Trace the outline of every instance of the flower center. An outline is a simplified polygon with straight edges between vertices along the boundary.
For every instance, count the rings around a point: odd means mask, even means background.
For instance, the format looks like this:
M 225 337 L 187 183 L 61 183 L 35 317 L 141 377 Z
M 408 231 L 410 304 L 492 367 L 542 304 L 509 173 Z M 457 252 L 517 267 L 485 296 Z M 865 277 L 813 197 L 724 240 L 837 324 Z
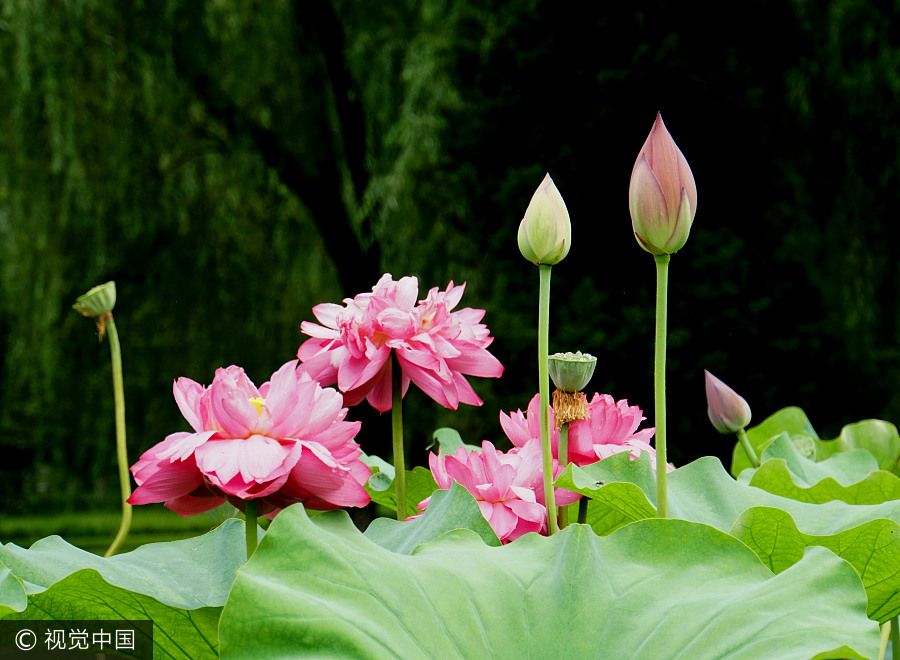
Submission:
M 266 400 L 265 398 L 261 397 L 252 397 L 248 399 L 254 406 L 261 417 L 263 410 L 263 406 Z

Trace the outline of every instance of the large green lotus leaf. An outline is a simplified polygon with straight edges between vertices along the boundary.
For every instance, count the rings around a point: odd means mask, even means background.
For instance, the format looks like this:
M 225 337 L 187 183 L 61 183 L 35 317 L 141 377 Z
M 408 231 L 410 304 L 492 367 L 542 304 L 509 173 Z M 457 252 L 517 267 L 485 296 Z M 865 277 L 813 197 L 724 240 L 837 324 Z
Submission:
M 900 456 L 900 435 L 894 424 L 881 420 L 869 419 L 844 426 L 838 438 L 831 440 L 817 440 L 816 445 L 817 450 L 816 459 L 823 460 L 839 452 L 844 452 L 856 449 L 865 449 L 875 456 L 879 466 L 883 470 L 897 473 Z
M 820 440 L 802 409 L 795 407 L 789 407 L 776 412 L 760 424 L 747 430 L 748 439 L 759 456 L 781 433 L 787 433 L 801 454 L 811 459 L 822 461 L 838 453 L 861 449 L 869 451 L 876 459 L 880 469 L 900 475 L 900 435 L 894 425 L 886 421 L 870 419 L 844 426 L 837 438 L 830 440 Z M 751 465 L 740 443 L 736 442 L 733 451 L 731 473 L 736 476 Z
M 0 549 L 0 565 L 8 572 L 0 584 L 0 616 L 5 619 L 151 619 L 155 622 L 154 657 L 192 658 L 216 657 L 218 618 L 239 567 L 247 561 L 243 521 L 231 518 L 211 532 L 195 538 L 163 543 L 148 544 L 130 552 L 106 558 L 76 548 L 57 536 L 43 538 L 27 550 L 9 543 Z M 28 593 L 27 601 L 22 600 L 20 592 Z M 21 592 L 15 590 L 15 583 L 21 584 Z
M 418 512 L 417 505 L 422 501 L 430 496 L 434 491 L 438 490 L 438 486 L 429 470 L 421 466 L 417 466 L 411 471 L 405 471 L 406 479 L 405 483 L 406 489 L 407 511 L 411 516 Z M 373 501 L 390 509 L 396 511 L 395 492 L 392 479 L 385 484 L 380 482 L 377 490 L 371 486 L 371 482 L 365 486 Z
M 24 610 L 27 605 L 27 595 L 23 581 L 12 573 L 8 567 L 0 565 L 0 618 L 12 612 L 16 612 Z
M 787 511 L 764 507 L 754 507 L 744 512 L 734 524 L 731 534 L 743 541 L 776 573 L 783 571 L 800 559 L 807 547 L 815 545 L 827 547 L 848 561 L 857 569 L 868 595 L 868 616 L 883 624 L 900 611 L 900 529 L 895 522 L 883 519 L 873 520 L 851 529 L 828 536 L 802 534 Z
M 437 429 L 433 433 L 433 442 L 425 449 L 431 449 L 436 443 L 442 455 L 453 455 L 459 447 L 465 447 L 468 452 L 475 451 L 480 453 L 483 449 L 479 446 L 464 443 L 459 433 L 456 429 L 448 427 L 442 427 Z
M 134 592 L 150 596 L 163 603 L 177 608 L 188 609 L 224 605 L 237 569 L 246 562 L 246 544 L 243 521 L 231 518 L 215 529 L 199 537 L 169 542 L 148 544 L 127 553 L 104 558 L 74 547 L 56 535 L 42 539 L 26 550 L 10 543 L 0 548 L 0 564 L 9 568 L 13 575 L 23 581 L 27 594 L 37 593 L 77 571 L 88 568 L 96 570 L 109 584 Z
M 900 613 L 900 603 L 886 596 L 900 591 L 900 577 L 895 546 L 884 541 L 876 542 L 871 529 L 890 535 L 884 538 L 900 537 L 900 501 L 890 501 L 873 505 L 853 505 L 837 500 L 819 504 L 811 504 L 783 497 L 737 482 L 730 477 L 715 457 L 704 457 L 668 475 L 668 517 L 704 523 L 729 533 L 745 512 L 758 506 L 783 511 L 803 534 L 795 537 L 793 543 L 777 544 L 760 556 L 768 565 L 780 567 L 792 564 L 809 545 L 823 545 L 848 561 L 864 576 L 873 612 L 877 611 L 880 621 Z M 620 454 L 583 468 L 568 466 L 556 483 L 591 498 L 589 511 L 596 508 L 593 528 L 599 534 L 607 534 L 624 524 L 623 508 L 609 503 L 602 492 L 617 485 L 610 482 L 615 474 L 625 475 L 646 486 L 648 480 L 654 478 L 649 460 L 629 461 L 628 454 Z M 656 489 L 648 488 L 642 493 L 655 516 Z M 875 521 L 880 526 L 860 528 Z M 609 527 L 603 526 L 606 519 L 614 521 Z M 596 484 L 598 480 L 606 481 L 607 485 Z M 798 540 L 803 544 L 798 548 L 795 544 Z M 641 520 L 635 515 L 631 520 Z M 871 590 L 877 584 L 879 590 Z M 870 543 L 863 547 L 859 543 Z
M 439 490 L 434 492 L 425 513 L 413 520 L 401 522 L 387 518 L 379 518 L 372 521 L 364 534 L 379 545 L 398 553 L 409 554 L 419 545 L 433 540 L 447 532 L 456 529 L 469 529 L 477 533 L 487 545 L 498 546 L 502 544 L 487 521 L 482 514 L 476 501 L 465 488 L 454 482 L 450 490 Z
M 798 407 L 788 407 L 778 411 L 767 418 L 761 423 L 746 430 L 748 439 L 759 457 L 775 437 L 786 432 L 802 451 L 806 455 L 812 458 L 816 454 L 815 443 L 818 436 L 804 412 Z M 739 441 L 733 449 L 731 472 L 735 477 L 739 476 L 743 470 L 752 467 L 751 463 Z
M 727 532 L 741 513 L 754 506 L 764 506 L 783 509 L 791 515 L 800 529 L 809 534 L 822 535 L 832 535 L 876 519 L 885 519 L 900 523 L 900 501 L 890 501 L 873 505 L 851 505 L 841 501 L 834 501 L 818 504 L 805 503 L 771 494 L 759 489 L 738 483 L 727 473 L 716 457 L 703 457 L 668 475 L 670 516 L 709 524 Z
M 817 461 L 802 454 L 786 434 L 781 434 L 766 448 L 761 456 L 762 461 L 770 459 L 780 459 L 786 462 L 792 471 L 807 485 L 815 484 L 825 478 L 833 478 L 842 485 L 848 486 L 865 478 L 872 472 L 879 470 L 878 462 L 868 450 L 856 449 L 837 453 L 826 459 Z
M 218 658 L 217 628 L 222 607 L 203 607 L 196 609 L 183 609 L 164 604 L 152 597 L 109 584 L 94 569 L 84 569 L 72 573 L 41 592 L 29 596 L 28 606 L 24 611 L 8 613 L 3 620 L 150 620 L 154 621 L 153 658 L 192 659 Z M 191 584 L 186 577 L 184 588 Z
M 470 530 L 456 530 L 418 548 L 410 557 L 384 549 L 358 532 L 344 512 L 331 512 L 309 519 L 301 507 L 292 507 L 277 517 L 250 562 L 240 571 L 222 615 L 219 631 L 222 658 L 547 658 L 716 658 L 744 659 L 875 658 L 881 641 L 876 624 L 865 617 L 866 597 L 855 570 L 826 550 L 814 547 L 792 567 L 775 576 L 742 542 L 706 525 L 677 520 L 645 519 L 601 539 L 585 525 L 573 525 L 550 538 L 531 534 L 503 547 L 488 547 Z
M 744 470 L 738 480 L 777 495 L 809 503 L 818 503 L 839 500 L 852 504 L 877 504 L 887 501 L 900 499 L 900 478 L 889 472 L 880 469 L 874 456 L 868 450 L 858 449 L 837 453 L 823 461 L 817 462 L 801 455 L 785 433 L 775 438 L 763 453 L 761 468 Z
M 606 535 L 629 523 L 656 516 L 656 508 L 648 499 L 647 492 L 655 503 L 656 483 L 649 454 L 643 453 L 639 459 L 632 461 L 627 453 L 620 453 L 591 465 L 589 471 L 569 463 L 554 483 L 560 487 L 586 495 L 595 501 L 589 504 L 586 521 L 598 534 Z M 577 514 L 577 504 L 569 507 L 569 521 L 575 521 Z
M 395 470 L 394 466 L 377 456 L 370 456 L 362 453 L 360 460 L 370 467 L 372 474 L 367 482 L 366 487 L 370 494 L 373 492 L 381 492 L 387 490 L 390 486 L 393 480 L 395 474 Z

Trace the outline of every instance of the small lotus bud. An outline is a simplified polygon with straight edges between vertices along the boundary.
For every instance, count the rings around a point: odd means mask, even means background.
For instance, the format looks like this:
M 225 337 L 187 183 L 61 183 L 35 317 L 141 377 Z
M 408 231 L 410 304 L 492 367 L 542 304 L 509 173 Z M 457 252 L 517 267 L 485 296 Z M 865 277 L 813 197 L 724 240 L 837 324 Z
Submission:
M 629 191 L 629 207 L 635 236 L 642 248 L 655 255 L 673 254 L 683 247 L 687 240 L 697 207 L 697 192 L 693 176 L 689 165 L 664 125 L 659 113 L 637 158 L 631 177 Z
M 708 415 L 712 425 L 722 434 L 732 434 L 746 427 L 751 422 L 751 411 L 747 401 L 724 383 L 709 372 L 705 370 L 705 383 L 708 406 Z
M 557 353 L 549 356 L 548 363 L 549 374 L 557 389 L 568 392 L 579 392 L 585 389 L 593 374 L 596 364 L 596 357 L 579 351 L 575 353 Z
M 116 302 L 116 289 L 114 281 L 111 281 L 104 284 L 94 287 L 84 294 L 77 298 L 73 308 L 84 316 L 95 318 L 112 311 Z
M 562 198 L 548 173 L 533 196 L 518 229 L 518 244 L 520 251 L 525 258 L 536 264 L 556 265 L 568 254 L 571 244 L 571 226 L 568 211 Z

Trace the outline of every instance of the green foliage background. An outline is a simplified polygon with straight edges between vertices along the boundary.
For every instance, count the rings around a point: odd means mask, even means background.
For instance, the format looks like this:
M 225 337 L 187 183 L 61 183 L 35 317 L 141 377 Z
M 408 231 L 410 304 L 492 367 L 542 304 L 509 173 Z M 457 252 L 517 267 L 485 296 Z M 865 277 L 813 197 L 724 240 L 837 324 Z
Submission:
M 586 350 L 600 357 L 592 388 L 640 405 L 651 418 L 653 263 L 631 237 L 626 198 L 630 169 L 658 109 L 693 168 L 700 196 L 693 236 L 671 266 L 669 365 L 671 459 L 680 464 L 702 454 L 731 452 L 706 422 L 702 369 L 708 368 L 747 397 L 759 420 L 778 407 L 800 404 L 829 438 L 846 422 L 869 417 L 900 419 L 898 368 L 900 157 L 898 8 L 854 0 L 751 2 L 730 10 L 717 3 L 599 3 L 576 14 L 545 0 L 412 0 L 388 3 L 275 1 L 6 0 L 0 6 L 0 472 L 0 509 L 72 508 L 116 500 L 109 350 L 96 342 L 93 325 L 69 309 L 75 296 L 113 278 L 120 292 L 115 314 L 123 342 L 130 451 L 133 459 L 171 432 L 186 429 L 169 390 L 179 375 L 208 384 L 216 367 L 239 363 L 259 383 L 295 353 L 313 305 L 368 290 L 383 272 L 419 275 L 421 290 L 467 280 L 464 306 L 484 307 L 506 375 L 498 382 L 474 382 L 486 406 L 451 414 L 413 390 L 406 406 L 414 463 L 422 463 L 431 429 L 454 425 L 468 443 L 502 437 L 496 414 L 525 406 L 533 393 L 537 272 L 518 255 L 513 237 L 522 212 L 545 171 L 551 172 L 572 213 L 574 249 L 554 273 L 551 350 Z M 364 423 L 359 439 L 368 452 L 388 455 L 389 420 L 360 407 L 350 414 Z M 708 12 L 714 13 L 722 29 L 709 31 Z

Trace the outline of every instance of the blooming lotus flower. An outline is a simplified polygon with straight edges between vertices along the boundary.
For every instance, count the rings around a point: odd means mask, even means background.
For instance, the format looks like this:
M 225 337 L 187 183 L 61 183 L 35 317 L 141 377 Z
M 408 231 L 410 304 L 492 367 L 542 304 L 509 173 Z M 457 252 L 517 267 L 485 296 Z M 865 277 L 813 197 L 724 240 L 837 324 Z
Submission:
M 655 449 L 648 443 L 654 434 L 655 428 L 637 429 L 644 418 L 639 406 L 628 406 L 626 400 L 615 401 L 609 394 L 595 394 L 589 405 L 590 418 L 569 423 L 568 440 L 568 462 L 582 467 L 617 453 L 629 452 L 633 461 L 643 452 L 650 454 L 655 471 Z M 500 413 L 500 422 L 505 434 L 517 448 L 540 437 L 539 395 L 535 395 L 530 402 L 526 414 L 519 410 L 512 414 Z M 558 458 L 559 433 L 555 427 L 555 414 L 551 406 L 550 412 L 551 428 L 551 448 L 554 459 Z M 671 471 L 675 468 L 670 465 L 667 471 Z
M 709 372 L 704 369 L 706 394 L 708 403 L 708 416 L 715 429 L 723 434 L 732 434 L 746 427 L 751 422 L 751 411 L 747 401 L 728 386 Z
M 673 254 L 683 247 L 687 240 L 697 207 L 697 192 L 693 176 L 689 165 L 664 125 L 659 113 L 637 158 L 631 177 L 629 191 L 629 208 L 632 219 L 635 236 L 643 249 L 655 255 Z
M 173 385 L 176 402 L 194 432 L 176 432 L 143 454 L 131 469 L 139 486 L 128 501 L 133 504 L 159 502 L 183 516 L 210 510 L 228 500 L 242 509 L 244 499 L 260 500 L 259 513 L 272 517 L 282 508 L 299 501 L 310 509 L 333 509 L 345 506 L 365 506 L 371 499 L 363 487 L 372 472 L 360 459 L 362 452 L 353 440 L 361 423 L 344 421 L 347 411 L 338 392 L 323 388 L 306 374 L 298 373 L 296 360 L 284 364 L 268 382 L 257 388 L 237 365 L 217 370 L 212 384 L 207 388 L 187 378 L 179 378 Z
M 476 500 L 482 513 L 502 542 L 512 541 L 529 532 L 546 532 L 547 513 L 543 497 L 541 454 L 539 441 L 526 444 L 523 448 L 504 453 L 497 450 L 491 442 L 485 440 L 482 444 L 482 452 L 469 451 L 460 446 L 453 455 L 429 454 L 429 466 L 440 489 L 450 489 L 454 480 L 468 490 Z M 579 495 L 556 488 L 559 505 L 569 504 L 578 499 Z M 418 505 L 419 510 L 425 510 L 430 502 L 430 497 Z M 562 471 L 554 461 L 555 477 Z
M 424 300 L 417 302 L 418 280 L 414 277 L 404 277 L 395 282 L 390 274 L 384 274 L 371 293 L 364 293 L 344 301 L 344 306 L 325 302 L 313 308 L 313 313 L 322 325 L 304 321 L 300 327 L 310 338 L 299 347 L 298 356 L 303 363 L 299 368 L 324 385 L 336 384 L 343 393 L 345 405 L 355 405 L 365 399 L 381 413 L 391 409 L 392 352 L 396 354 L 402 373 L 402 388 L 404 395 L 411 381 L 441 405 L 455 410 L 461 402 L 481 406 L 482 402 L 464 376 L 499 377 L 503 370 L 502 364 L 486 350 L 493 340 L 487 327 L 480 322 L 486 311 L 469 308 L 453 311 L 463 294 L 466 285 L 454 286 L 452 280 L 444 292 L 432 287 Z
M 571 225 L 568 212 L 562 197 L 549 175 L 547 174 L 533 196 L 518 229 L 518 243 L 520 251 L 525 258 L 537 265 L 541 264 L 554 265 L 560 262 L 568 253 L 571 246 Z

